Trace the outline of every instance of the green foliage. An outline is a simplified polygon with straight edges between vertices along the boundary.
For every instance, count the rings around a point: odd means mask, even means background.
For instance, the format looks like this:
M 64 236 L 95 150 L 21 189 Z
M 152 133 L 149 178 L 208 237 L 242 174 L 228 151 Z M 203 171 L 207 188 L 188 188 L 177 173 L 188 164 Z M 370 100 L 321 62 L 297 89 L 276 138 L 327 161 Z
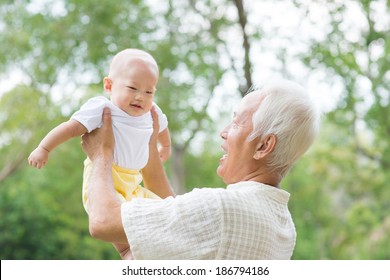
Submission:
M 101 81 L 107 72 L 109 60 L 114 53 L 129 46 L 148 50 L 156 59 L 160 68 L 160 78 L 155 98 L 168 117 L 174 145 L 183 155 L 180 165 L 185 173 L 185 184 L 187 192 L 193 187 L 225 187 L 215 173 L 221 153 L 218 144 L 209 140 L 201 141 L 195 136 L 202 132 L 208 138 L 216 139 L 215 125 L 231 107 L 215 105 L 212 119 L 209 114 L 208 106 L 227 71 L 241 79 L 243 74 L 234 67 L 243 63 L 228 55 L 226 51 L 241 52 L 227 45 L 226 34 L 234 33 L 236 25 L 231 14 L 232 1 L 166 1 L 156 6 L 149 6 L 147 1 L 98 1 L 88 0 L 46 1 L 44 6 L 35 1 L 2 1 L 0 12 L 0 78 L 13 76 L 15 72 L 24 76 L 23 81 L 9 91 L 0 93 L 0 259 L 119 259 L 118 255 L 111 245 L 93 239 L 88 232 L 87 219 L 81 200 L 82 165 L 84 157 L 77 138 L 61 146 L 52 153 L 48 164 L 42 171 L 28 167 L 26 162 L 28 155 L 50 129 L 66 119 L 88 97 L 102 93 Z M 298 236 L 293 259 L 390 259 L 390 249 L 390 190 L 387 186 L 390 176 L 390 135 L 389 80 L 390 34 L 382 20 L 390 11 L 389 1 L 338 1 L 324 1 L 330 21 L 321 40 L 311 39 L 308 51 L 299 55 L 309 68 L 325 71 L 327 83 L 341 82 L 344 90 L 336 108 L 327 115 L 319 138 L 312 150 L 294 167 L 283 182 L 283 188 L 291 193 L 290 206 Z M 351 6 L 361 12 L 363 25 L 346 26 L 347 13 Z M 308 16 L 312 11 L 306 1 L 295 2 Z M 249 24 L 248 28 L 252 30 L 252 42 L 263 38 L 255 30 L 260 28 Z M 287 53 L 274 45 L 275 53 Z M 178 171 L 168 165 L 170 174 Z M 227 91 L 224 96 L 224 102 L 231 96 Z
M 50 107 L 49 101 L 46 96 L 39 91 L 27 86 L 18 86 L 3 95 L 0 100 L 0 149 L 1 153 L 0 164 L 0 182 L 11 172 L 18 167 L 19 163 L 25 160 L 25 156 L 32 148 L 35 144 L 36 140 L 44 135 L 43 123 L 47 123 L 47 118 L 52 116 L 56 109 L 53 107 L 45 112 L 36 109 L 42 107 Z
M 15 69 L 24 75 L 24 86 L 19 86 L 1 96 L 1 109 L 0 117 L 2 132 L 0 139 L 1 166 L 0 174 L 1 190 L 4 200 L 1 213 L 6 216 L 10 208 L 14 214 L 1 230 L 6 233 L 9 227 L 20 227 L 26 231 L 32 232 L 32 236 L 10 234 L 0 240 L 0 245 L 11 249 L 3 253 L 2 258 L 112 258 L 112 248 L 96 245 L 88 235 L 84 212 L 81 208 L 80 190 L 81 182 L 82 160 L 67 143 L 53 152 L 48 165 L 42 170 L 38 171 L 26 166 L 26 161 L 29 154 L 49 130 L 63 121 L 88 97 L 102 93 L 100 82 L 107 73 L 109 60 L 113 54 L 122 49 L 130 47 L 141 48 L 152 53 L 158 62 L 161 70 L 161 76 L 156 99 L 170 120 L 170 130 L 176 145 L 187 145 L 198 130 L 212 126 L 206 112 L 211 93 L 223 74 L 218 65 L 215 46 L 218 26 L 213 26 L 214 36 L 208 33 L 207 24 L 198 26 L 194 17 L 184 25 L 181 15 L 194 7 L 189 3 L 179 6 L 167 3 L 166 9 L 152 12 L 144 1 L 120 1 L 112 5 L 112 1 L 100 1 L 84 0 L 59 2 L 49 1 L 44 5 L 34 1 L 5 2 L 0 11 L 0 40 L 5 43 L 0 47 L 1 71 L 12 75 Z M 35 208 L 33 219 L 43 223 L 38 229 L 31 223 L 24 223 L 24 214 L 29 212 L 30 206 Z M 22 198 L 10 195 L 17 184 L 16 192 L 26 193 L 26 198 L 35 197 L 34 203 L 21 204 Z M 40 244 L 33 245 L 41 236 L 42 228 L 47 228 L 53 239 L 44 244 L 45 237 Z M 211 9 L 202 20 L 213 22 Z M 48 246 L 62 250 L 63 254 L 52 252 Z M 185 31 L 196 27 L 191 36 L 185 36 Z M 182 75 L 191 77 L 185 80 L 177 78 Z M 30 253 L 14 255 L 11 251 Z M 219 17 L 215 21 L 222 22 L 223 18 Z
M 206 149 L 203 153 L 199 155 L 187 154 L 185 161 L 186 170 L 191 171 L 186 174 L 186 181 L 185 186 L 187 186 L 187 191 L 189 191 L 194 187 L 200 188 L 204 187 L 211 188 L 222 188 L 227 186 L 221 181 L 223 180 L 216 175 L 216 171 L 218 166 L 219 158 L 221 157 L 221 153 L 211 153 Z
M 52 154 L 48 165 L 42 170 L 37 170 L 25 165 L 19 171 L 2 182 L 0 190 L 0 240 L 1 248 L 0 259 L 118 259 L 118 255 L 112 246 L 95 240 L 89 236 L 87 216 L 81 202 L 82 164 L 84 157 L 79 144 L 79 139 L 75 139 L 64 145 Z
M 310 152 L 294 167 L 284 181 L 284 188 L 292 194 L 290 201 L 290 208 L 296 224 L 297 236 L 297 242 L 294 254 L 294 259 L 389 259 L 388 251 L 384 251 L 381 245 L 390 242 L 390 238 L 385 232 L 389 227 L 388 213 L 390 196 L 390 191 L 385 187 L 389 176 L 377 164 L 367 160 L 361 155 L 357 155 L 353 145 L 353 136 L 347 131 L 340 131 L 336 125 L 325 120 L 321 135 Z
M 390 148 L 388 140 L 390 136 L 389 102 L 390 82 L 388 73 L 390 52 L 388 45 L 390 33 L 387 26 L 381 24 L 383 17 L 389 19 L 390 3 L 386 1 L 353 1 L 345 2 L 325 1 L 330 22 L 327 32 L 322 40 L 312 40 L 311 53 L 302 56 L 307 65 L 317 70 L 321 68 L 326 69 L 328 83 L 341 82 L 343 89 L 342 95 L 335 110 L 329 112 L 324 128 L 324 132 L 320 138 L 311 163 L 316 169 L 311 169 L 308 175 L 312 177 L 311 187 L 316 189 L 320 198 L 315 204 L 308 204 L 310 209 L 314 209 L 317 223 L 326 221 L 326 225 L 319 230 L 314 230 L 315 236 L 320 239 L 314 239 L 313 233 L 305 231 L 310 225 L 306 224 L 297 229 L 301 233 L 297 243 L 296 258 L 305 258 L 309 251 L 314 258 L 337 259 L 389 259 L 389 252 L 380 247 L 390 243 L 389 237 L 384 233 L 389 227 L 388 217 L 390 193 L 386 186 L 389 178 L 388 171 L 390 164 Z M 311 247 L 300 248 L 302 242 L 315 243 L 318 250 L 313 252 Z M 304 1 L 296 1 L 297 5 L 311 14 L 310 6 L 305 6 Z M 359 16 L 360 24 L 350 18 L 352 7 Z M 301 205 L 299 201 L 294 211 L 300 212 Z M 302 194 L 293 192 L 299 199 Z M 328 218 L 321 217 L 325 212 Z

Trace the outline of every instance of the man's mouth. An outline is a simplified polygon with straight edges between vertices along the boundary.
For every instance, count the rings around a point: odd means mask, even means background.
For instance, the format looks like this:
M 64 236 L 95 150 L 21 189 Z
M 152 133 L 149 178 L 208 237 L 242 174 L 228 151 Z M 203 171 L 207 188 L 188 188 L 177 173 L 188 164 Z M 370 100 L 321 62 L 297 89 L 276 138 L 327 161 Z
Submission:
M 224 148 L 221 144 L 221 147 L 224 153 L 226 153 L 221 157 L 220 161 L 221 159 L 221 161 L 226 159 L 228 156 L 226 149 L 224 149 Z
M 226 154 L 224 154 L 221 158 L 220 160 L 224 160 L 229 156 Z

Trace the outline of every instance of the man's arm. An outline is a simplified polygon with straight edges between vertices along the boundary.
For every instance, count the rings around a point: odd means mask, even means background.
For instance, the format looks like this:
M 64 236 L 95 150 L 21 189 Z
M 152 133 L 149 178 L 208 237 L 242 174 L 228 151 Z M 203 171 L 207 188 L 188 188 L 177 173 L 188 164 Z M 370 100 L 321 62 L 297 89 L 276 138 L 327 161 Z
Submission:
M 130 249 L 130 247 L 128 243 L 123 244 L 121 243 L 113 243 L 114 248 L 115 248 L 123 260 L 134 260 L 134 258 Z
M 149 146 L 149 159 L 147 164 L 142 170 L 142 174 L 144 182 L 145 187 L 162 198 L 165 198 L 171 196 L 175 196 L 170 185 L 161 161 L 160 159 L 159 152 L 157 147 L 158 135 L 159 127 L 158 116 L 153 106 L 151 112 L 153 120 L 153 133 L 150 139 Z
M 121 204 L 117 197 L 116 193 L 113 186 L 112 173 L 112 168 L 114 144 L 114 138 L 112 129 L 111 114 L 109 109 L 105 108 L 103 114 L 103 128 L 97 129 L 90 133 L 84 134 L 82 138 L 82 145 L 83 149 L 92 162 L 93 166 L 88 192 L 88 198 L 89 226 L 90 234 L 95 238 L 105 241 L 115 243 L 121 243 L 125 244 L 128 242 L 122 225 L 121 214 Z

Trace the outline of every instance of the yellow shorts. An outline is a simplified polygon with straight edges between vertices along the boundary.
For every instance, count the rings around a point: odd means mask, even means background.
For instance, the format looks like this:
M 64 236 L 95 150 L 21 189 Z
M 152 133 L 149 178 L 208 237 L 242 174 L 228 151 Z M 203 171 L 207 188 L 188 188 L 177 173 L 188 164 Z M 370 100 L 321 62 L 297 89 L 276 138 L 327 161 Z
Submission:
M 161 199 L 157 195 L 141 186 L 140 184 L 142 181 L 142 177 L 141 173 L 137 170 L 132 170 L 123 168 L 113 164 L 112 169 L 112 174 L 114 187 L 117 192 L 119 198 L 121 202 L 129 201 L 133 198 L 144 198 Z M 88 201 L 87 192 L 92 172 L 92 163 L 88 157 L 84 162 L 83 187 L 82 194 L 83 204 L 86 211 L 88 214 Z

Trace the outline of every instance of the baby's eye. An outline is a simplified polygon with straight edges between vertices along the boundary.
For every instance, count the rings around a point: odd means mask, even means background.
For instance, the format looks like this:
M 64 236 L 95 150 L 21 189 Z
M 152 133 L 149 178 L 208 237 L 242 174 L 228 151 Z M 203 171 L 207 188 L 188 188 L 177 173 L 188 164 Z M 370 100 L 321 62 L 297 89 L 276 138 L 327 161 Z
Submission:
M 146 91 L 147 94 L 153 94 L 153 91 Z
M 128 86 L 127 88 L 131 90 L 136 90 L 138 89 L 132 86 Z

